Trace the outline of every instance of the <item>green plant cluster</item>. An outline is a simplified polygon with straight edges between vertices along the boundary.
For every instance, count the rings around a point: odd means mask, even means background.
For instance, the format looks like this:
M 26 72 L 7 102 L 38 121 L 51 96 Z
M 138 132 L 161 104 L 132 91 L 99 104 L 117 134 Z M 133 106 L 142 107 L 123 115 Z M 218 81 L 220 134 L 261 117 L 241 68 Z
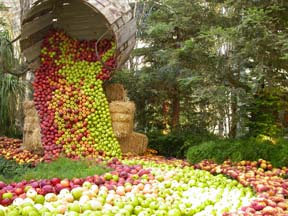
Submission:
M 216 136 L 204 130 L 193 128 L 187 128 L 183 129 L 172 130 L 169 134 L 165 135 L 159 130 L 148 133 L 149 141 L 148 147 L 157 150 L 158 154 L 166 157 L 170 157 L 185 158 L 188 149 L 192 146 L 197 145 L 205 141 L 216 139 Z
M 187 153 L 187 158 L 189 162 L 193 163 L 197 163 L 205 159 L 209 159 L 213 160 L 218 163 L 221 163 L 226 160 L 230 160 L 236 162 L 243 160 L 257 161 L 259 158 L 267 160 L 271 162 L 273 166 L 278 167 L 288 166 L 288 140 L 281 139 L 274 143 L 268 140 L 263 140 L 256 138 L 246 138 L 244 139 L 232 139 L 214 140 L 201 143 L 201 144 L 190 147 Z
M 100 175 L 109 171 L 107 168 L 96 163 L 92 163 L 91 161 L 87 160 L 79 160 L 75 161 L 70 159 L 64 158 L 59 158 L 58 160 L 48 163 L 39 163 L 36 167 L 32 167 L 29 165 L 20 165 L 13 161 L 8 160 L 1 158 L 0 161 L 0 180 L 6 182 L 18 182 L 24 179 L 26 180 L 37 179 L 35 180 L 45 179 L 49 179 L 55 177 L 62 179 L 66 178 L 71 179 L 75 177 L 78 178 L 82 178 L 88 176 L 96 175 L 96 174 Z
M 33 167 L 29 164 L 23 164 L 21 165 L 17 163 L 13 160 L 8 160 L 2 157 L 0 157 L 0 179 L 3 178 L 7 179 L 11 179 L 15 177 L 16 176 L 20 176 L 24 173 L 25 173 Z
M 248 110 L 252 113 L 250 113 L 251 116 L 248 123 L 249 128 L 249 132 L 251 136 L 256 136 L 262 134 L 269 136 L 279 136 L 283 135 L 284 130 L 284 126 L 279 118 L 279 110 L 284 111 L 287 106 L 287 93 L 279 88 L 268 88 L 262 90 L 254 96 L 254 100 Z

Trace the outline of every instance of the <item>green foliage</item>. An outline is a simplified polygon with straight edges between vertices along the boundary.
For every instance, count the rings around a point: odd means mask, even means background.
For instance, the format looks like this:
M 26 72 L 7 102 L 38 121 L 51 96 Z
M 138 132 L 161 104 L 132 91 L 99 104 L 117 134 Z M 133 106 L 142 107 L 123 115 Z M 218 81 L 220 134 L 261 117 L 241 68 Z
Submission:
M 16 58 L 15 59 L 12 42 L 11 44 L 8 31 L 5 28 L 0 30 L 0 135 L 4 135 L 9 136 L 18 137 L 20 133 L 19 131 L 19 127 L 16 126 L 16 118 L 21 122 L 22 115 L 21 117 L 22 112 L 21 108 L 25 93 L 25 89 L 29 86 L 26 82 L 19 78 L 13 75 L 9 74 L 10 71 L 20 64 Z
M 10 70 L 12 69 L 12 68 L 17 62 L 15 58 L 14 53 L 13 45 L 10 41 L 10 38 L 8 30 L 1 30 L 0 28 L 0 73 L 6 73 Z
M 271 124 L 272 134 L 277 134 L 275 130 L 278 123 L 275 118 L 258 118 L 257 123 L 250 119 L 251 110 L 255 109 L 255 93 L 262 89 L 269 89 L 281 86 L 282 90 L 286 88 L 287 93 L 288 47 L 287 43 L 288 31 L 287 4 L 280 0 L 272 1 L 251 1 L 247 0 L 237 1 L 199 1 L 150 0 L 138 2 L 137 6 L 145 13 L 140 15 L 139 28 L 141 42 L 146 42 L 145 46 L 135 50 L 129 71 L 125 71 L 125 76 L 130 78 L 121 80 L 128 90 L 130 98 L 136 102 L 137 108 L 137 125 L 139 129 L 146 130 L 163 128 L 163 121 L 167 118 L 170 125 L 175 114 L 173 104 L 176 98 L 180 103 L 179 120 L 179 127 L 195 125 L 207 130 L 212 130 L 216 128 L 226 128 L 226 135 L 230 130 L 229 136 L 234 137 L 247 134 L 250 130 L 255 132 L 255 128 L 259 128 L 256 124 Z M 169 113 L 162 113 L 161 107 L 164 101 L 169 101 L 171 105 Z M 276 112 L 282 112 L 278 106 Z M 268 133 L 261 129 L 259 133 Z
M 172 130 L 169 134 L 165 135 L 160 131 L 154 131 L 147 134 L 149 138 L 149 142 L 148 147 L 157 150 L 159 154 L 166 157 L 170 157 L 185 158 L 187 151 L 189 147 L 197 145 L 205 141 L 215 139 L 216 137 L 210 133 L 201 129 L 191 128 L 183 129 L 178 129 Z
M 26 82 L 22 81 L 14 76 L 13 75 L 5 74 L 1 74 L 0 72 L 0 135 L 14 136 L 18 134 L 19 134 L 19 128 L 17 128 L 16 124 L 15 126 L 16 120 L 20 115 L 21 117 L 21 108 L 22 102 L 24 98 L 25 93 L 25 89 L 27 85 Z
M 244 160 L 256 161 L 261 158 L 272 162 L 273 165 L 284 165 L 284 163 L 277 163 L 275 159 L 275 155 L 273 153 L 280 150 L 280 145 L 274 145 L 272 142 L 253 138 L 245 139 L 226 139 L 220 140 L 222 139 L 212 141 L 204 142 L 199 145 L 190 147 L 187 153 L 187 159 L 192 163 L 197 163 L 205 159 L 211 159 L 217 162 L 217 163 L 221 163 L 226 160 L 230 160 L 236 162 Z
M 24 165 L 20 165 L 13 160 L 6 160 L 5 158 L 1 157 L 0 158 L 0 176 L 1 176 L 6 179 L 12 179 L 16 177 L 16 176 L 20 176 L 24 173 L 31 169 L 31 165 L 28 164 Z
M 254 96 L 254 100 L 251 104 L 249 108 L 251 117 L 248 125 L 250 129 L 250 135 L 255 136 L 262 134 L 267 136 L 278 137 L 283 134 L 283 127 L 279 119 L 279 115 L 278 110 L 284 110 L 287 105 L 287 92 L 284 91 L 278 88 L 271 88 L 269 89 L 265 89 L 260 92 Z
M 278 140 L 276 146 L 278 147 L 276 148 L 275 148 L 273 152 L 269 153 L 272 155 L 272 159 L 271 160 L 274 165 L 278 167 L 288 166 L 288 140 L 283 138 Z
M 108 169 L 98 164 L 93 163 L 92 161 L 86 160 L 75 161 L 70 159 L 64 158 L 60 158 L 55 161 L 48 163 L 41 163 L 33 168 L 26 165 L 19 165 L 12 161 L 4 161 L 1 167 L 3 171 L 1 173 L 4 178 L 5 182 L 10 182 L 14 181 L 17 182 L 23 179 L 29 180 L 34 179 L 40 180 L 41 179 L 49 179 L 55 177 L 63 179 L 66 178 L 71 179 L 75 177 L 80 178 L 94 175 L 98 174 L 99 175 L 109 171 Z

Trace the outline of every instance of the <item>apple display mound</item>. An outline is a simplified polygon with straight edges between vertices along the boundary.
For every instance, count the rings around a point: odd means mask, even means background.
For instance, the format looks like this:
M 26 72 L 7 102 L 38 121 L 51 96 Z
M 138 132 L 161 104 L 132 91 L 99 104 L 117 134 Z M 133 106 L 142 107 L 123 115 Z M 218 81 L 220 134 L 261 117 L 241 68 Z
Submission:
M 44 38 L 41 51 L 41 66 L 35 71 L 34 90 L 34 97 L 35 105 L 39 115 L 43 147 L 45 152 L 44 160 L 47 161 L 57 157 L 63 153 L 68 157 L 73 158 L 77 158 L 89 156 L 96 157 L 98 156 L 121 157 L 121 152 L 119 144 L 113 133 L 108 102 L 105 96 L 102 84 L 104 80 L 109 79 L 111 71 L 106 68 L 111 68 L 115 67 L 114 45 L 112 41 L 105 39 L 97 43 L 97 41 L 79 41 L 72 38 L 62 31 L 57 30 L 53 30 Z M 96 47 L 99 55 L 96 54 Z M 102 66 L 104 62 L 106 66 Z
M 54 178 L 49 180 L 43 180 L 27 182 L 21 182 L 12 190 L 10 185 L 0 185 L 1 190 L 6 192 L 1 193 L 1 204 L 7 206 L 5 207 L 0 205 L 0 211 L 10 215 L 14 214 L 31 215 L 31 211 L 35 215 L 137 215 L 221 215 L 226 212 L 236 211 L 242 206 L 250 203 L 254 196 L 251 188 L 243 186 L 234 180 L 228 179 L 222 175 L 214 176 L 207 171 L 197 170 L 188 165 L 180 166 L 175 163 L 160 163 L 156 161 L 132 160 L 124 160 L 121 162 L 115 158 L 109 161 L 105 164 L 113 170 L 100 176 L 97 175 L 84 178 L 76 178 L 71 180 Z
M 106 167 L 109 171 L 101 175 L 95 174 L 91 176 L 68 179 L 62 179 L 55 177 L 51 179 L 29 180 L 7 184 L 0 182 L 0 214 L 15 215 L 23 214 L 27 209 L 35 215 L 137 215 L 216 215 L 231 216 L 254 215 L 288 215 L 288 182 L 286 178 L 288 171 L 286 167 L 281 168 L 267 167 L 263 169 L 263 163 L 269 163 L 262 159 L 258 161 L 243 161 L 236 163 L 227 160 L 222 164 L 218 164 L 210 160 L 205 160 L 197 164 L 192 165 L 186 161 L 174 159 L 168 159 L 158 156 L 125 156 L 122 160 L 115 158 L 107 160 L 103 158 L 91 159 L 91 166 Z

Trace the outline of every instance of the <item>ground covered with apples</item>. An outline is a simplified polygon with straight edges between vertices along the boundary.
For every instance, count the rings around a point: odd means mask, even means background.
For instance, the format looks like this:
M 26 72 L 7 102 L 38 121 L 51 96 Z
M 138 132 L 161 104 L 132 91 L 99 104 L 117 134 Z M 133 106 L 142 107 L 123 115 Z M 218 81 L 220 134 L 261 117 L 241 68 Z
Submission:
M 95 167 L 95 174 L 91 173 L 87 176 L 66 178 L 55 176 L 50 178 L 22 180 L 16 182 L 4 183 L 5 177 L 0 183 L 0 215 L 138 215 L 232 215 L 288 215 L 288 182 L 285 178 L 288 172 L 287 168 L 274 168 L 267 162 L 263 160 L 255 161 L 242 161 L 236 164 L 226 160 L 223 164 L 217 164 L 212 161 L 203 161 L 197 164 L 191 164 L 183 160 L 169 159 L 159 156 L 125 156 L 121 159 L 106 159 L 99 156 L 98 159 L 91 159 L 90 167 Z M 42 164 L 42 158 L 20 149 L 21 144 L 19 140 L 2 137 L 0 142 L 1 148 L 1 154 L 3 158 L 17 161 L 21 160 L 29 162 L 33 159 L 35 169 Z M 96 167 L 103 167 L 102 172 L 96 171 Z

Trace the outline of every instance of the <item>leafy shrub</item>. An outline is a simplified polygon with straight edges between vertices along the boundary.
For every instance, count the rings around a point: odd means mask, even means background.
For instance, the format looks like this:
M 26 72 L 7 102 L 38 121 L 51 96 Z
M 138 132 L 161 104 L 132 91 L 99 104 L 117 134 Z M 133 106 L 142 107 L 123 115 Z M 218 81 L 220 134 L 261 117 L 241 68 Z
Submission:
M 276 166 L 279 167 L 288 166 L 288 140 L 281 138 L 283 139 L 279 139 L 276 144 L 276 147 L 273 152 L 271 152 L 272 157 L 271 159 L 271 163 Z
M 215 139 L 215 135 L 213 135 L 206 131 L 202 131 L 194 129 L 189 128 L 187 129 L 181 129 L 175 130 L 166 135 L 162 135 L 161 131 L 156 131 L 148 133 L 149 141 L 148 147 L 157 150 L 159 154 L 166 157 L 170 157 L 185 158 L 186 156 L 187 150 L 192 146 L 197 145 L 203 142 L 204 141 Z
M 230 159 L 231 161 L 252 160 L 250 161 L 261 159 L 259 158 L 265 159 L 271 161 L 273 165 L 276 165 L 274 158 L 273 160 L 274 154 L 272 153 L 276 152 L 276 149 L 279 149 L 279 145 L 275 145 L 269 141 L 265 141 L 254 138 L 248 138 L 246 139 L 236 139 L 232 140 L 230 139 L 216 140 L 200 143 L 202 144 L 190 147 L 187 153 L 187 159 L 192 163 L 197 163 L 205 159 L 211 159 L 218 163 L 222 163 L 225 160 Z M 288 146 L 287 148 L 287 154 L 288 152 Z
M 13 178 L 13 177 L 21 175 L 26 172 L 30 169 L 31 169 L 31 165 L 29 164 L 25 164 L 21 165 L 17 163 L 13 160 L 8 160 L 2 157 L 0 157 L 0 176 L 2 176 L 2 178 Z

